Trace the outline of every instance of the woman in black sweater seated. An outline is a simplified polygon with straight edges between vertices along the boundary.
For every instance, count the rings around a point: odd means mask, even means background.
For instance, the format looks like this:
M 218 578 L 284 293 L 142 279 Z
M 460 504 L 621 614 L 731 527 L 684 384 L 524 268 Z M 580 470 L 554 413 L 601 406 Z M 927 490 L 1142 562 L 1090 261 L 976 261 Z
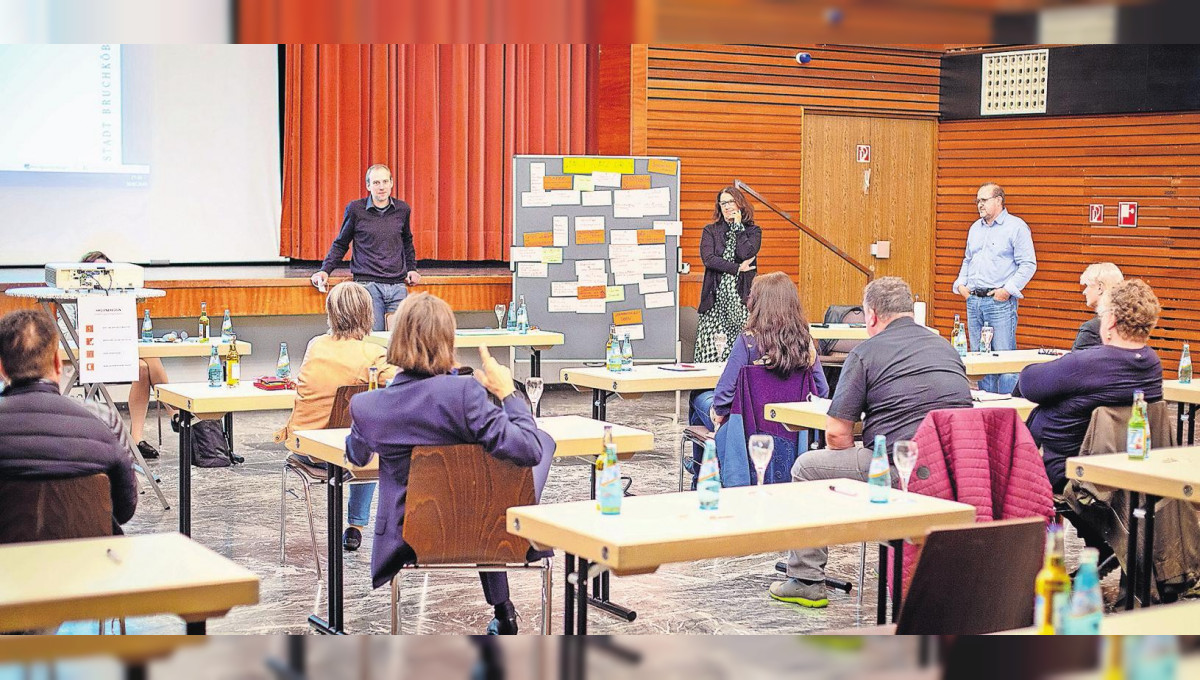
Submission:
M 1038 403 L 1027 424 L 1037 444 L 1041 447 L 1048 476 L 1055 493 L 1061 493 L 1066 484 L 1066 459 L 1078 455 L 1094 409 L 1101 406 L 1126 406 L 1132 404 L 1134 391 L 1143 391 L 1147 403 L 1162 399 L 1162 367 L 1158 355 L 1146 343 L 1162 309 L 1151 288 L 1138 278 L 1118 283 L 1108 291 L 1108 303 L 1099 313 L 1101 346 L 1069 354 L 1050 362 L 1026 367 L 1021 373 L 1014 394 Z

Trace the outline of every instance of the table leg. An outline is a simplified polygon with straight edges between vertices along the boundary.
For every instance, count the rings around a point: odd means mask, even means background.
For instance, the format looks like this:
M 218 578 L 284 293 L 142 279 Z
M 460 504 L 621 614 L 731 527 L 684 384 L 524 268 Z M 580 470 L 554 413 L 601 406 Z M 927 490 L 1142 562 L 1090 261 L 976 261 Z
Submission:
M 898 539 L 890 542 L 893 550 L 893 563 L 894 583 L 892 593 L 892 623 L 897 623 L 901 609 L 903 582 L 903 569 L 904 549 L 905 539 Z
M 1138 518 L 1137 513 L 1140 493 L 1130 491 L 1128 499 L 1129 508 L 1128 523 L 1128 536 L 1126 568 L 1126 597 L 1125 610 L 1134 610 L 1134 601 L 1138 592 L 1137 585 L 1137 570 Z
M 1145 494 L 1144 499 L 1145 515 L 1144 522 L 1145 526 L 1144 530 L 1145 538 L 1143 549 L 1140 580 L 1141 586 L 1142 606 L 1147 607 L 1152 604 L 1151 595 L 1151 586 L 1154 576 L 1153 558 L 1154 552 L 1155 507 L 1158 499 L 1155 495 Z
M 582 635 L 587 635 L 587 613 L 589 601 L 587 595 L 586 580 L 589 564 L 587 559 L 577 555 L 578 564 L 577 569 L 578 580 L 580 586 L 577 591 L 577 620 L 576 624 L 577 634 Z
M 575 585 L 571 580 L 575 572 L 576 560 L 574 554 L 566 553 L 564 561 L 565 568 L 564 573 L 565 596 L 564 603 L 564 635 L 570 636 L 574 634 L 575 619 L 574 618 L 575 614 L 574 610 L 576 597 Z
M 289 635 L 287 641 L 287 654 L 286 659 L 271 658 L 267 660 L 267 666 L 278 680 L 306 680 L 306 652 L 305 635 Z
M 592 418 L 601 421 L 606 421 L 606 403 L 610 394 L 607 390 L 593 389 L 592 410 Z
M 186 623 L 186 633 L 189 635 L 206 635 L 206 620 L 201 620 L 199 621 Z
M 231 455 L 231 457 L 234 451 L 233 417 L 233 412 L 229 412 L 224 415 L 223 421 L 225 438 Z
M 147 668 L 144 662 L 135 662 L 126 664 L 124 675 L 125 680 L 147 680 L 148 676 Z
M 1188 433 L 1188 444 L 1193 445 L 1195 441 L 1195 425 L 1197 410 L 1200 409 L 1200 405 L 1196 404 L 1189 404 L 1188 407 L 1189 412 Z
M 530 373 L 531 377 L 541 377 L 541 351 L 536 348 L 531 348 L 530 363 Z
M 1190 405 L 1181 402 L 1177 404 L 1178 409 L 1177 416 L 1177 435 L 1176 439 L 1177 445 L 1184 445 L 1183 435 L 1185 422 L 1188 418 L 1186 412 Z
M 887 622 L 887 590 L 888 572 L 887 545 L 884 543 L 879 543 L 879 580 L 877 598 L 877 625 L 885 625 Z
M 343 517 L 343 467 L 328 463 L 329 479 L 327 485 L 327 563 L 326 567 L 328 608 L 328 619 L 325 620 L 314 614 L 309 617 L 308 622 L 319 633 L 340 635 L 345 634 L 343 616 L 343 570 L 341 540 Z
M 192 413 L 181 408 L 180 413 L 179 447 L 179 533 L 189 537 L 191 533 L 191 471 L 192 449 Z

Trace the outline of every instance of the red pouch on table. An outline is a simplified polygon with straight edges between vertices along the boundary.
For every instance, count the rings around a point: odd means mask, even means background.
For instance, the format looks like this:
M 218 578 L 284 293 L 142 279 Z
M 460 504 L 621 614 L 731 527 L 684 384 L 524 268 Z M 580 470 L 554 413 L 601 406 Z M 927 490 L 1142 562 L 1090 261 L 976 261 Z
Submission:
M 295 383 L 289 379 L 284 379 L 271 376 L 262 376 L 257 379 L 253 383 L 256 388 L 267 390 L 278 390 L 295 389 Z

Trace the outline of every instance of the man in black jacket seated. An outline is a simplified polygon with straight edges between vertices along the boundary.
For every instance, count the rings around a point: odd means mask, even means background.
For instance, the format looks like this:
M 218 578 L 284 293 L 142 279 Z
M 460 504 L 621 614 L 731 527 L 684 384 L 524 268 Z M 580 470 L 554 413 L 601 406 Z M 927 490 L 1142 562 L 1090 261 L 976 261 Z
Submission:
M 115 531 L 133 516 L 137 502 L 137 490 L 130 447 L 120 417 L 105 406 L 87 403 L 59 394 L 62 361 L 57 350 L 57 335 L 54 320 L 41 310 L 20 310 L 0 317 L 0 376 L 7 384 L 0 396 L 0 479 L 63 479 L 103 473 L 109 477 Z

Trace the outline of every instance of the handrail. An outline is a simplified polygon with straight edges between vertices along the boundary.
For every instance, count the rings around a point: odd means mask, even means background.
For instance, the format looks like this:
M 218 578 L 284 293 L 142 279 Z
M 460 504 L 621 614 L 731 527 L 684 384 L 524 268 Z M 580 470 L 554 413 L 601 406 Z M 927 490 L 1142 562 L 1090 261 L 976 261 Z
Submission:
M 778 208 L 748 185 L 736 178 L 733 185 L 740 190 L 752 196 L 775 213 L 803 232 L 808 235 L 846 262 L 867 276 L 868 282 L 874 280 L 874 273 L 872 269 L 864 265 L 806 225 L 792 217 L 786 212 Z

